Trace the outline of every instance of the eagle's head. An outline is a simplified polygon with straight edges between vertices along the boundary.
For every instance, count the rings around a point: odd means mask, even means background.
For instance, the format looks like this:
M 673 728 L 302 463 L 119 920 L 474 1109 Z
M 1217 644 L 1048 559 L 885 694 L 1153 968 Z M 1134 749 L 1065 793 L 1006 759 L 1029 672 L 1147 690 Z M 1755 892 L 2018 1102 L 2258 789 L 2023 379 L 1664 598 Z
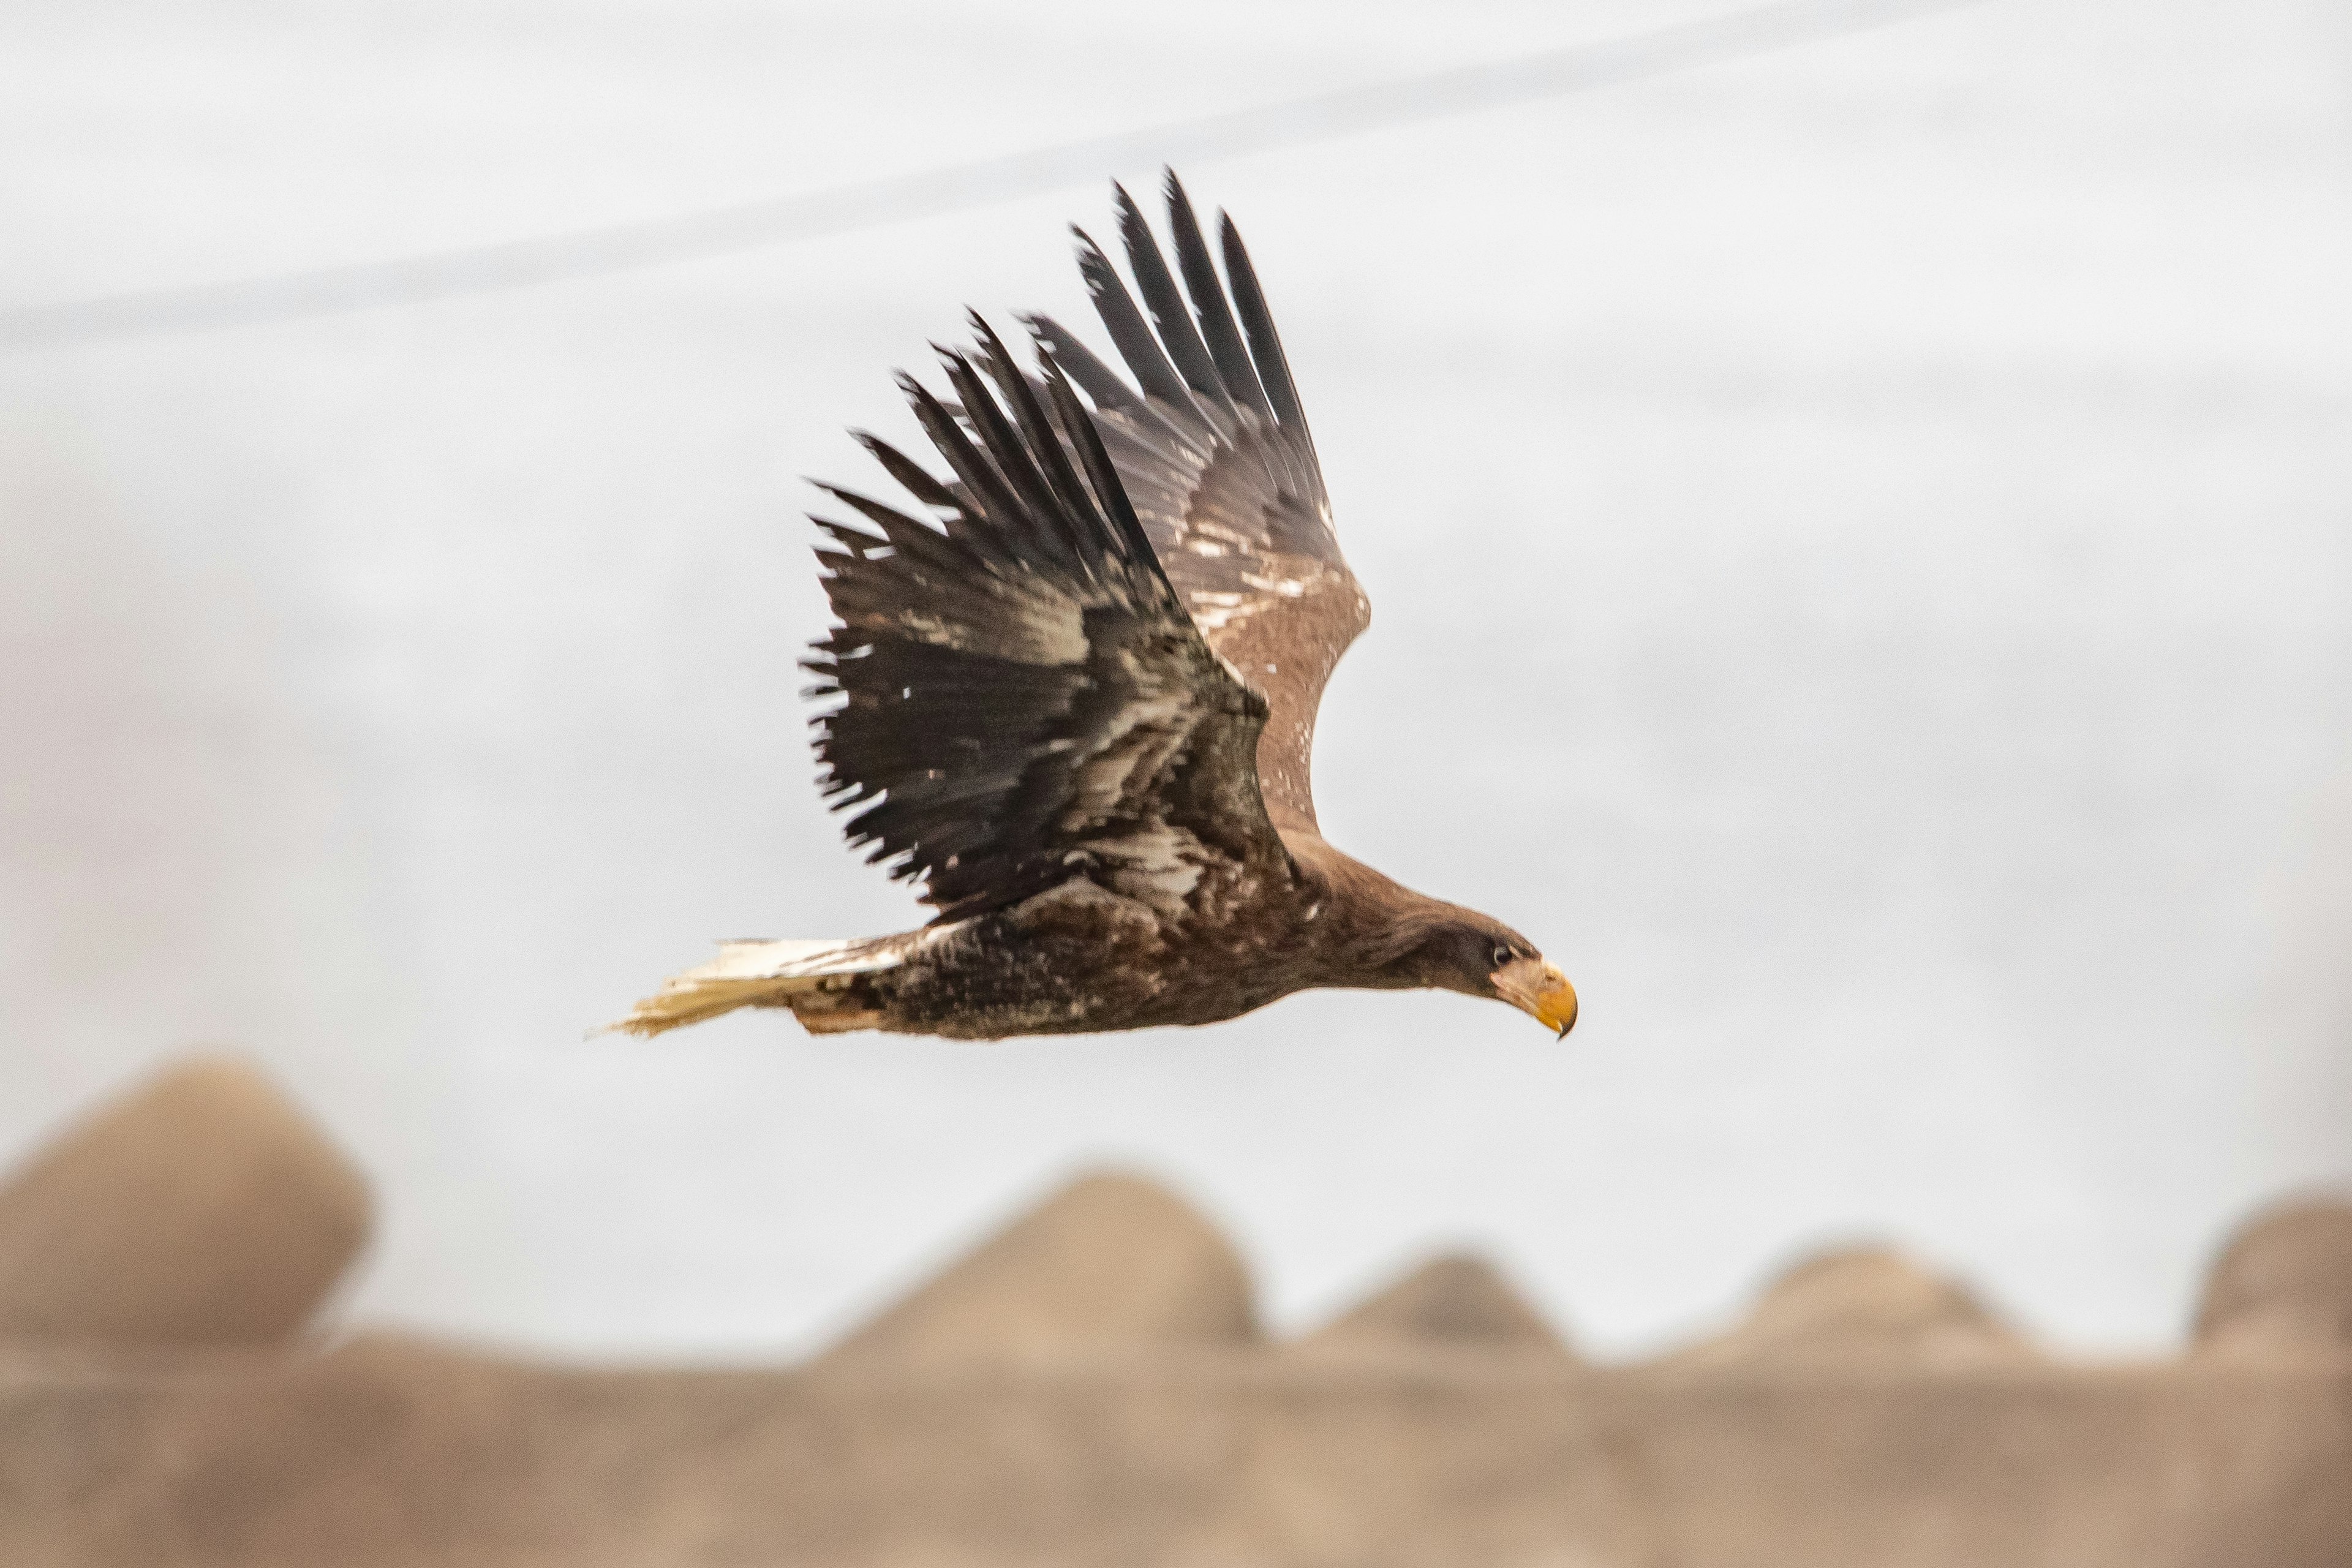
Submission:
M 1498 921 L 1468 910 L 1448 905 L 1443 917 L 1427 922 L 1418 940 L 1394 964 L 1399 981 L 1411 986 L 1438 988 L 1507 1001 L 1564 1037 L 1576 1023 L 1579 1003 L 1571 984 L 1527 939 Z

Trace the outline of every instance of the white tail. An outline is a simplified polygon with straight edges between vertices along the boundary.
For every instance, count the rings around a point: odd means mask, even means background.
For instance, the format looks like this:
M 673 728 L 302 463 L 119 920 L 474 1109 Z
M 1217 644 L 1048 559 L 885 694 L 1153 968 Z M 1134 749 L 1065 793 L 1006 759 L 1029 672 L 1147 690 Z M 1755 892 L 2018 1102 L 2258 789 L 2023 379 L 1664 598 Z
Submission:
M 908 942 L 902 936 L 830 941 L 755 940 L 722 942 L 718 960 L 669 978 L 654 995 L 637 1003 L 629 1016 L 599 1032 L 622 1031 L 646 1037 L 717 1016 L 746 1005 L 790 1005 L 812 1033 L 875 1027 L 880 1017 L 839 994 L 853 976 L 893 968 L 903 963 Z

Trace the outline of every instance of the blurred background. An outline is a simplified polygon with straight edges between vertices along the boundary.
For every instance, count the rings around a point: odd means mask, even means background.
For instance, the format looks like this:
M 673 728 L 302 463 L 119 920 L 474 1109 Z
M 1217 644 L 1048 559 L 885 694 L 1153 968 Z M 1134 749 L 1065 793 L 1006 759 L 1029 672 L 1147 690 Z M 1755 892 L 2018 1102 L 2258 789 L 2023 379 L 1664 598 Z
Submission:
M 963 305 L 1085 314 L 1063 225 L 1107 227 L 1108 176 L 1152 182 L 1156 151 L 1035 195 L 705 259 L 352 313 L 6 346 L 0 395 L 0 1163 L 100 1093 L 197 1045 L 248 1050 L 324 1118 L 378 1184 L 383 1235 L 352 1308 L 372 1319 L 600 1357 L 784 1355 L 819 1344 L 1078 1165 L 1113 1161 L 1171 1181 L 1238 1236 L 1283 1326 L 1311 1320 L 1436 1245 L 1486 1248 L 1594 1352 L 1635 1355 L 1726 1320 L 1767 1268 L 1822 1242 L 1885 1235 L 1953 1269 L 2062 1347 L 2129 1352 L 2176 1340 L 2209 1248 L 2254 1203 L 2352 1171 L 2352 26 L 2321 0 L 1987 0 L 1897 18 L 1604 88 L 1182 165 L 1196 200 L 1237 215 L 1281 321 L 1374 623 L 1327 696 L 1317 793 L 1332 839 L 1412 885 L 1491 910 L 1532 935 L 1579 983 L 1585 1021 L 1559 1045 L 1511 1011 L 1439 995 L 1307 994 L 1214 1030 L 987 1046 L 802 1035 L 787 1018 L 747 1015 L 650 1043 L 582 1036 L 721 937 L 858 935 L 917 921 L 912 898 L 845 851 L 813 789 L 793 659 L 824 622 L 798 475 L 873 479 L 844 426 L 906 429 L 887 373 L 958 332 Z M 1657 0 L 1566 4 L 808 6 L 739 0 L 431 0 L 331 5 L 17 0 L 0 19 L 0 309 L 425 253 L 751 202 L 1676 25 L 1727 7 Z

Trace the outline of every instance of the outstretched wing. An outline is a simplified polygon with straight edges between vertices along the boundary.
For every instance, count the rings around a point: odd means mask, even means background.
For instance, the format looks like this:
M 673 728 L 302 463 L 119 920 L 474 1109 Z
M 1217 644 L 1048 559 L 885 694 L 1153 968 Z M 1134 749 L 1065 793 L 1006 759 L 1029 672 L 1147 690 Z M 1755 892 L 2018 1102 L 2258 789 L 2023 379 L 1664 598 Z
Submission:
M 814 695 L 845 700 L 814 721 L 824 788 L 837 808 L 863 805 L 845 830 L 899 878 L 920 879 L 941 921 L 997 910 L 1079 876 L 1174 914 L 1213 870 L 1288 865 L 1262 803 L 1255 760 L 1267 704 L 1218 659 L 1185 612 L 1134 513 L 1097 432 L 1068 383 L 1048 363 L 1042 380 L 1025 379 L 977 316 L 981 350 L 942 356 L 960 406 L 950 409 L 909 377 L 900 384 L 955 479 L 943 482 L 877 437 L 860 437 L 895 479 L 940 518 L 939 527 L 845 489 L 827 488 L 879 533 L 818 518 L 839 548 L 819 550 L 838 627 L 814 647 Z
M 1267 696 L 1272 713 L 1256 757 L 1260 779 L 1273 819 L 1286 826 L 1315 826 L 1309 760 L 1321 693 L 1340 656 L 1370 622 L 1370 604 L 1341 556 L 1312 439 L 1271 316 L 1237 229 L 1220 214 L 1223 281 L 1181 186 L 1171 172 L 1166 189 L 1181 290 L 1148 226 L 1124 189 L 1117 192 L 1121 235 L 1150 325 L 1104 253 L 1079 230 L 1080 267 L 1100 317 L 1134 384 L 1116 374 L 1048 316 L 1028 319 L 1046 355 L 1089 394 L 1107 449 L 1172 584 L 1212 646 Z

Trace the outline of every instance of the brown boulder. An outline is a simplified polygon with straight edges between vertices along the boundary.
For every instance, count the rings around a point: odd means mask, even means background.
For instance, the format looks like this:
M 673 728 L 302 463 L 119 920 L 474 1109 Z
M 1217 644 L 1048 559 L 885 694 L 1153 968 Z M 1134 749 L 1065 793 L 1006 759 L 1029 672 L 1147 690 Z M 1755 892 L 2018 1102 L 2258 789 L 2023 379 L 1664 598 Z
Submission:
M 370 1228 L 370 1199 L 362 1177 L 306 1119 L 251 1068 L 230 1060 L 194 1060 L 173 1068 L 59 1135 L 0 1185 L 0 1337 L 185 1346 L 224 1346 L 279 1342 L 301 1330 L 362 1247 Z
M 1826 1253 L 1799 1263 L 1763 1292 L 1747 1321 L 1723 1336 L 1673 1357 L 1677 1362 L 1894 1360 L 1943 1364 L 2032 1358 L 2029 1342 L 1958 1282 L 1927 1270 L 1891 1248 L 1861 1247 Z
M 1469 1254 L 1447 1254 L 1433 1258 L 1295 1343 L 1295 1349 L 1312 1351 L 1433 1347 L 1544 1352 L 1570 1358 L 1570 1349 L 1553 1329 L 1491 1265 Z
M 2248 1348 L 2352 1350 L 2352 1205 L 2340 1201 L 2306 1200 L 2283 1205 L 2255 1216 L 2230 1240 L 2210 1272 L 2194 1334 L 2200 1350 Z
M 1257 1338 L 1249 1279 L 1242 1261 L 1223 1235 L 1186 1205 L 1150 1181 L 1120 1173 L 1097 1173 L 1076 1180 L 847 1337 L 830 1353 L 832 1358 L 986 1359 L 1151 1346 L 1236 1344 Z

